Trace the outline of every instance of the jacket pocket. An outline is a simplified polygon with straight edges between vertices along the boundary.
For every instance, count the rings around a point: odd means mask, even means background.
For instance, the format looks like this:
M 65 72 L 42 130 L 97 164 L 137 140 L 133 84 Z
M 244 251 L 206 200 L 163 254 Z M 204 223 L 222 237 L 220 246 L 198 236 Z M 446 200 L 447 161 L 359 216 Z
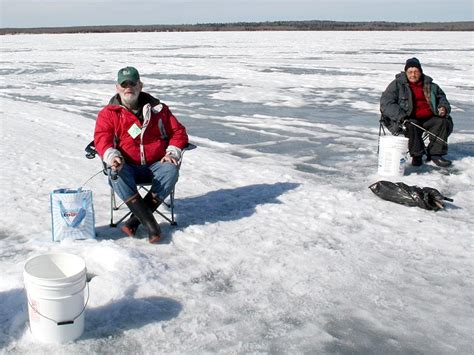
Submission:
M 400 95 L 399 98 L 398 103 L 401 109 L 402 109 L 406 112 L 410 111 L 409 110 L 410 105 L 409 101 L 409 97 L 405 95 Z

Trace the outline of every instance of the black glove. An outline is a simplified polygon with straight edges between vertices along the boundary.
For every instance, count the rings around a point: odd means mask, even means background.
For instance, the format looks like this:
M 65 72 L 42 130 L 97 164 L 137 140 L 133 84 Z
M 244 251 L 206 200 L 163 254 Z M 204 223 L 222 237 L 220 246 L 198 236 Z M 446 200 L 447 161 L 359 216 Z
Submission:
M 433 188 L 428 187 L 424 187 L 423 189 L 422 187 L 422 198 L 425 203 L 427 207 L 424 208 L 429 209 L 431 209 L 435 211 L 439 211 L 438 210 L 443 208 L 444 206 L 444 200 L 448 201 L 453 202 L 453 200 L 444 196 L 437 190 Z
M 400 126 L 402 127 L 403 131 L 406 131 L 407 129 L 407 127 L 410 123 L 410 119 L 407 117 L 405 117 L 400 120 Z
M 108 168 L 108 175 L 110 176 L 111 180 L 117 180 L 118 178 L 118 173 L 119 173 L 118 171 L 111 168 Z
M 406 130 L 406 128 L 404 125 L 406 118 L 404 118 L 398 121 L 392 121 L 391 119 L 387 125 L 388 130 L 393 134 L 391 135 L 397 136 L 401 134 L 403 135 Z
M 437 211 L 444 208 L 444 200 L 448 201 L 453 202 L 453 200 L 444 196 L 437 190 L 433 188 L 427 187 L 422 188 L 415 186 L 412 187 L 413 191 L 412 196 L 417 203 L 419 207 L 424 209 Z

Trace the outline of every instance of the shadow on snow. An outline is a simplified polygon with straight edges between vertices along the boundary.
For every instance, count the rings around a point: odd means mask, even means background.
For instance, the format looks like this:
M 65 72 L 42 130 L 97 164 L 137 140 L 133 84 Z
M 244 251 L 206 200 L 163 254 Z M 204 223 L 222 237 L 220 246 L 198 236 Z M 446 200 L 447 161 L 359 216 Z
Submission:
M 270 203 L 277 204 L 281 203 L 278 199 L 279 196 L 290 190 L 297 188 L 300 184 L 283 182 L 273 184 L 259 184 L 251 185 L 230 189 L 223 189 L 212 191 L 200 196 L 184 198 L 182 199 L 178 197 L 175 201 L 175 209 L 178 225 L 180 227 L 187 227 L 193 225 L 201 225 L 223 221 L 230 221 L 237 220 L 248 217 L 254 214 L 257 206 Z M 112 228 L 108 225 L 96 227 L 97 239 L 116 239 L 123 238 L 124 235 L 120 228 Z M 166 232 L 169 228 L 171 234 L 173 230 L 168 224 L 158 217 L 158 221 Z M 137 238 L 143 238 L 146 233 L 141 227 L 137 234 Z M 167 238 L 162 241 L 166 242 Z
M 12 289 L 4 292 L 0 292 L 0 349 L 6 348 L 9 343 L 13 342 L 21 336 L 25 330 L 25 325 L 28 319 L 26 294 L 24 289 Z
M 103 338 L 120 334 L 124 331 L 132 329 L 138 329 L 148 324 L 165 321 L 169 320 L 178 316 L 182 309 L 181 304 L 173 299 L 162 297 L 157 297 L 137 298 L 127 297 L 118 301 L 94 308 L 87 307 L 85 313 L 85 330 L 79 340 Z M 0 304 L 2 305 L 0 309 L 0 349 L 4 349 L 11 343 L 13 343 L 23 335 L 25 331 L 29 331 L 27 324 L 28 322 L 28 316 L 26 294 L 24 289 L 14 289 L 0 293 Z
M 85 317 L 87 326 L 84 333 L 80 338 L 81 340 L 90 339 L 98 339 L 121 334 L 123 331 L 140 328 L 148 324 L 165 321 L 169 320 L 178 316 L 182 309 L 181 304 L 173 299 L 162 297 L 158 297 L 136 298 L 128 297 L 115 302 L 110 303 L 99 307 L 86 309 Z
M 233 221 L 248 217 L 254 214 L 257 206 L 271 203 L 276 204 L 280 204 L 278 197 L 288 191 L 294 189 L 300 185 L 296 183 L 277 183 L 273 184 L 261 184 L 251 185 L 230 189 L 222 189 L 208 192 L 204 195 L 176 200 L 177 211 L 179 215 L 179 226 L 184 227 L 191 225 L 202 225 L 208 223 L 213 223 L 223 221 Z

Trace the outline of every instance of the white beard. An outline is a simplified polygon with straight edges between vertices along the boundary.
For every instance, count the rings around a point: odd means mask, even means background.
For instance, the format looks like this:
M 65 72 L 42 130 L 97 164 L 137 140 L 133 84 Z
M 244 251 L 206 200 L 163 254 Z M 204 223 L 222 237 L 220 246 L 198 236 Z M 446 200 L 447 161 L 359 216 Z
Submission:
M 138 101 L 139 93 L 138 91 L 138 93 L 131 95 L 120 95 L 122 103 L 127 106 L 130 107 L 132 107 L 136 105 Z

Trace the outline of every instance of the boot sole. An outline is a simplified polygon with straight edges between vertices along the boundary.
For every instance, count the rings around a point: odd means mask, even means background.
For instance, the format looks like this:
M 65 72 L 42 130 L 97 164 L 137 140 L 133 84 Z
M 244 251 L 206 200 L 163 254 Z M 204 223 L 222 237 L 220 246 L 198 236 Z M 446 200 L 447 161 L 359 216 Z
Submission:
M 161 236 L 151 236 L 153 237 L 149 237 L 149 243 L 154 244 L 161 240 Z
M 447 162 L 432 160 L 432 161 L 436 166 L 446 168 L 446 167 L 450 167 L 452 164 L 452 162 Z
M 131 228 L 125 225 L 121 227 L 121 230 L 128 236 L 133 238 L 134 236 L 135 238 L 135 230 L 134 230 Z

